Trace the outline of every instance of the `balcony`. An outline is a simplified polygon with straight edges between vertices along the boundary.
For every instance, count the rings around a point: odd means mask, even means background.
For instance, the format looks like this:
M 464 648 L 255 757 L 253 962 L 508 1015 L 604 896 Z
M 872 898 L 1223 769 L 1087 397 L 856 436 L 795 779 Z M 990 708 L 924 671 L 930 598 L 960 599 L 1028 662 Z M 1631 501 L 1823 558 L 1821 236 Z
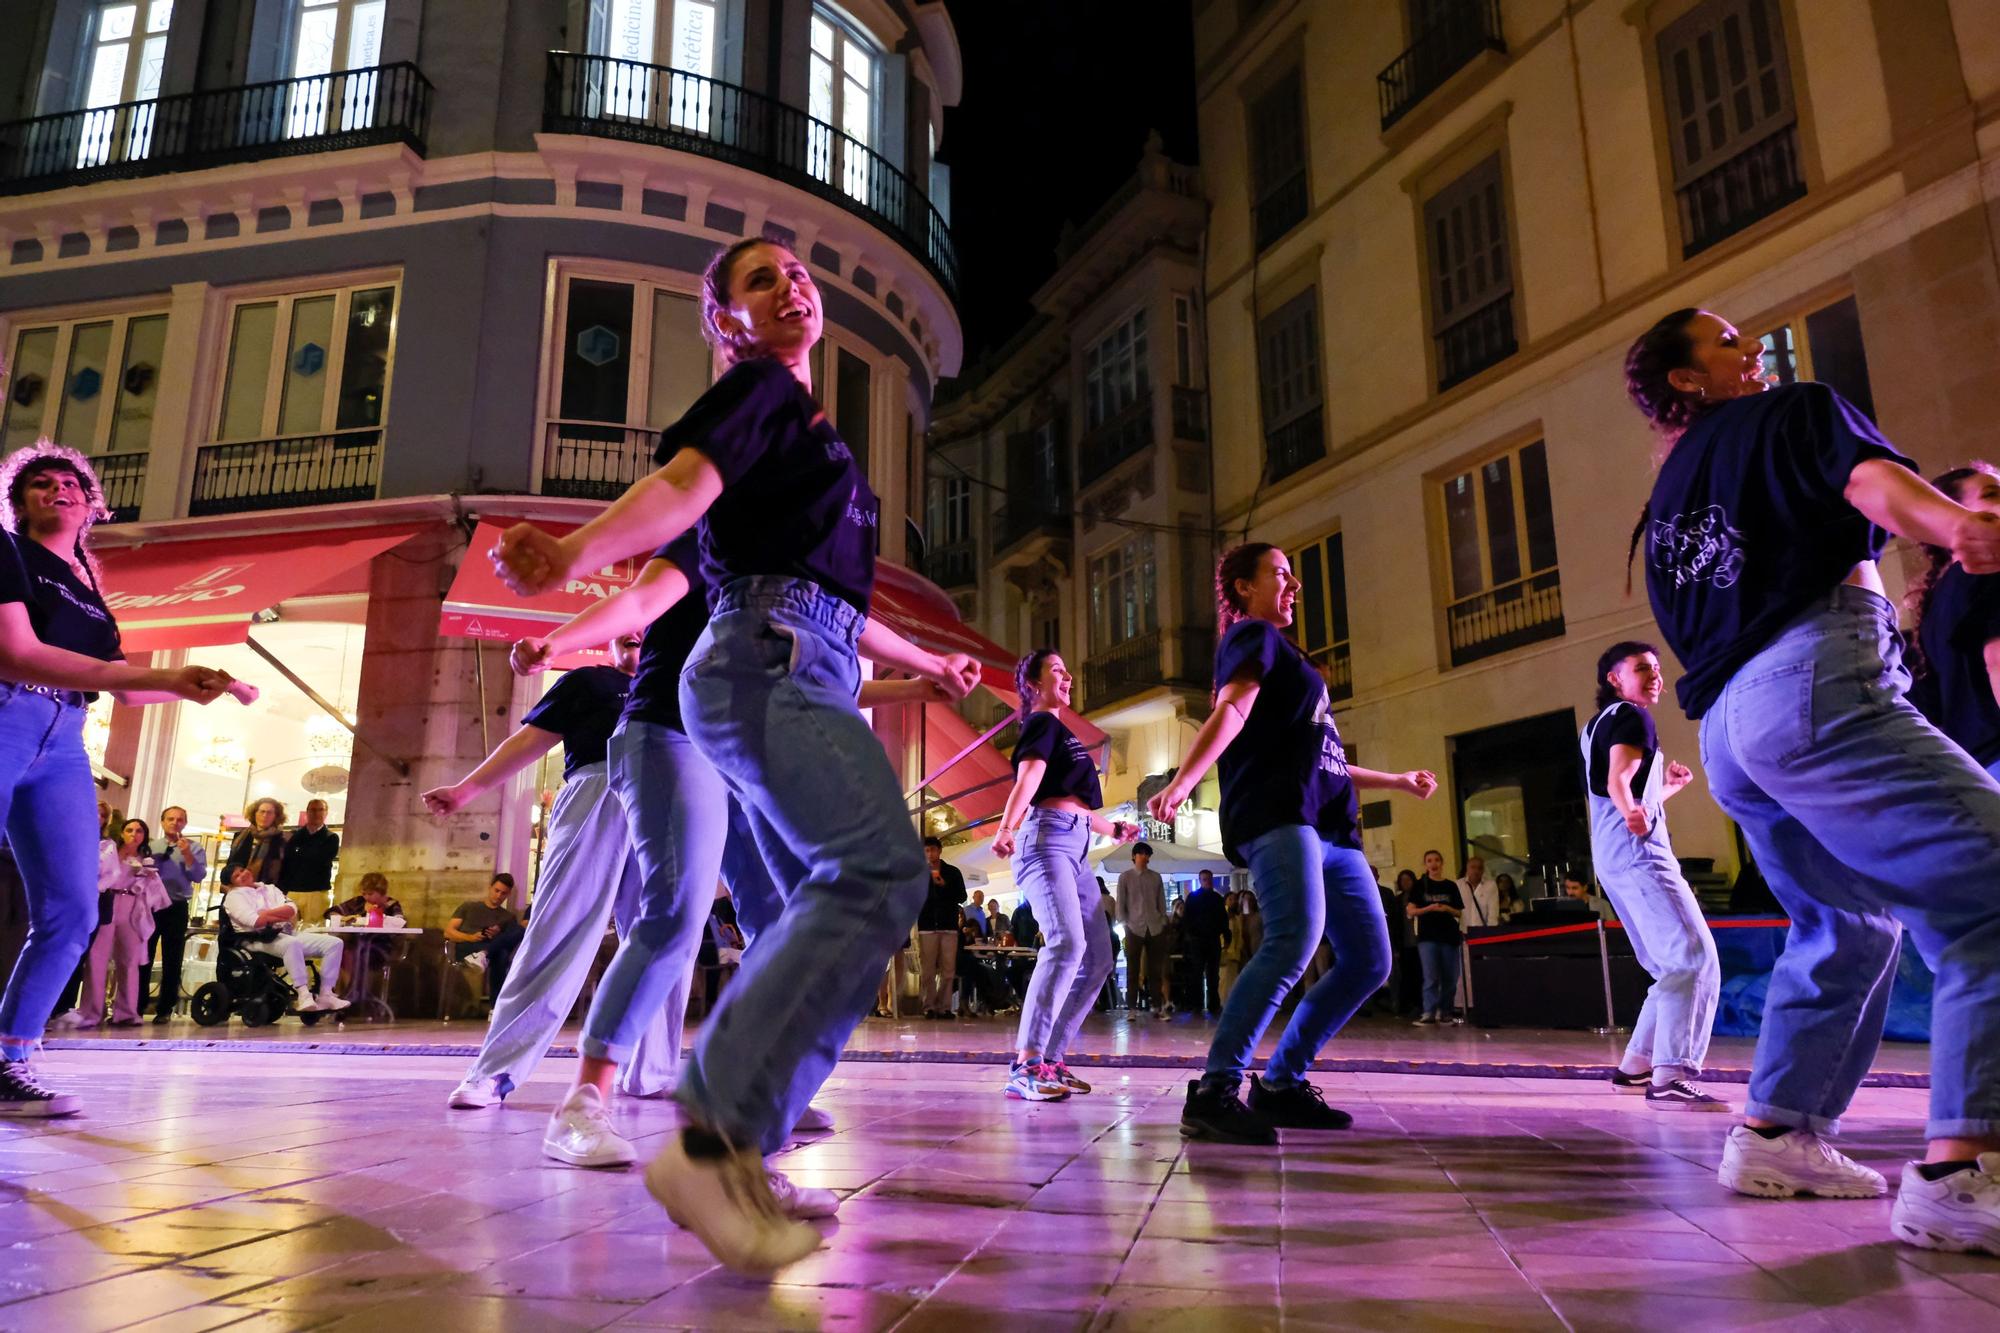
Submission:
M 546 423 L 540 493 L 545 495 L 611 501 L 622 495 L 629 487 L 655 469 L 654 458 L 661 432 L 650 428 L 603 423 L 559 420 Z
M 1440 392 L 1447 390 L 1514 354 L 1518 347 L 1510 292 L 1438 332 L 1436 340 Z
M 1019 560 L 1005 560 L 1007 556 L 1037 557 L 1059 542 L 1067 543 L 1072 533 L 1070 504 L 1066 498 L 1047 491 L 1013 495 L 994 515 L 993 553 L 996 564 L 1023 563 Z M 1031 542 L 1031 537 L 1043 540 Z
M 1171 425 L 1173 438 L 1184 441 L 1205 442 L 1208 437 L 1206 393 L 1202 390 L 1176 385 L 1171 390 Z
M 1268 432 L 1266 438 L 1266 461 L 1268 480 L 1273 483 L 1284 479 L 1325 456 L 1323 414 L 1319 404 L 1314 404 L 1310 412 Z
M 1203 628 L 1182 628 L 1168 631 L 1154 630 L 1124 641 L 1084 662 L 1082 707 L 1095 712 L 1162 685 L 1207 690 L 1211 684 L 1214 642 L 1213 631 Z M 1165 645 L 1170 637 L 1178 647 L 1176 667 L 1170 674 L 1164 661 Z
M 738 86 L 665 67 L 599 56 L 550 52 L 543 127 L 547 132 L 598 136 L 654 145 L 727 162 L 790 184 L 836 204 L 892 236 L 926 266 L 955 301 L 958 265 L 949 229 L 924 192 L 873 150 L 804 112 Z
M 1685 257 L 1690 257 L 1738 232 L 1805 195 L 1806 190 L 1799 159 L 1796 124 L 1789 125 L 1677 190 Z
M 975 587 L 977 583 L 977 543 L 968 539 L 934 546 L 926 552 L 923 561 L 924 576 L 944 590 L 950 590 Z
M 1440 20 L 1418 35 L 1414 43 L 1378 74 L 1378 95 L 1381 129 L 1386 131 L 1483 51 L 1506 52 L 1502 30 L 1499 0 L 1462 0 L 1446 9 Z
M 1308 177 L 1302 165 L 1295 174 L 1286 178 L 1257 200 L 1254 207 L 1254 231 L 1257 251 L 1261 254 L 1306 217 L 1309 208 Z
M 423 154 L 433 88 L 413 63 L 397 64 L 183 94 L 101 108 L 61 113 L 0 125 L 0 195 L 23 194 L 113 179 L 127 179 L 250 161 L 400 142 Z
M 1079 446 L 1079 487 L 1087 487 L 1103 477 L 1120 463 L 1140 453 L 1153 442 L 1152 397 L 1148 391 L 1141 393 L 1136 400 L 1088 433 Z
M 1351 643 L 1342 641 L 1307 654 L 1308 658 L 1319 671 L 1327 685 L 1329 700 L 1335 703 L 1351 700 L 1353 693 Z
M 1558 570 L 1550 569 L 1454 603 L 1446 609 L 1452 667 L 1461 666 L 1533 643 L 1563 636 L 1565 630 Z
M 137 519 L 143 494 L 148 453 L 142 451 L 97 456 L 91 460 L 99 479 L 106 507 L 110 511 L 109 522 L 131 522 Z
M 378 489 L 383 434 L 379 427 L 324 434 L 206 445 L 197 452 L 188 514 L 194 516 L 260 511 L 311 505 L 347 503 L 375 498 Z

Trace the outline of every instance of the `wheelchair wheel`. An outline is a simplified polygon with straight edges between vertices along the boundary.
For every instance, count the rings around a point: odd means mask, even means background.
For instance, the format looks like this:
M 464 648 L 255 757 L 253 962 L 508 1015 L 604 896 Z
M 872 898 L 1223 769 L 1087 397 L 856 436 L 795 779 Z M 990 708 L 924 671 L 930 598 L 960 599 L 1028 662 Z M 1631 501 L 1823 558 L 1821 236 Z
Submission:
M 225 1024 L 229 1018 L 231 1006 L 229 990 L 223 983 L 213 981 L 200 986 L 191 999 L 190 1010 L 193 1021 L 202 1026 L 215 1026 Z
M 259 995 L 246 998 L 238 1005 L 238 1012 L 246 1026 L 257 1027 L 266 1026 L 276 1022 L 283 1012 L 275 1005 L 269 996 Z
M 306 1027 L 313 1027 L 322 1019 L 328 1016 L 324 1011 L 299 1012 L 298 1016 Z

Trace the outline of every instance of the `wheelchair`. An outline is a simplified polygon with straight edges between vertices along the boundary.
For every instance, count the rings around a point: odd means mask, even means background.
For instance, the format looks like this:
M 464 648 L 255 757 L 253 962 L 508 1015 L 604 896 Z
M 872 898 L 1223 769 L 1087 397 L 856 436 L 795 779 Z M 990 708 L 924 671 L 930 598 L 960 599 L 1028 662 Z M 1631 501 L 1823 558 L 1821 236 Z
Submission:
M 218 921 L 215 979 L 199 987 L 190 999 L 190 1014 L 194 1022 L 203 1027 L 225 1025 L 233 1013 L 249 1027 L 269 1026 L 293 1011 L 296 994 L 281 957 L 248 949 L 245 934 L 236 930 L 227 913 L 219 906 L 215 909 Z M 296 1014 L 307 1027 L 314 1026 L 329 1014 L 315 1010 Z M 306 962 L 316 981 L 319 960 L 310 957 Z

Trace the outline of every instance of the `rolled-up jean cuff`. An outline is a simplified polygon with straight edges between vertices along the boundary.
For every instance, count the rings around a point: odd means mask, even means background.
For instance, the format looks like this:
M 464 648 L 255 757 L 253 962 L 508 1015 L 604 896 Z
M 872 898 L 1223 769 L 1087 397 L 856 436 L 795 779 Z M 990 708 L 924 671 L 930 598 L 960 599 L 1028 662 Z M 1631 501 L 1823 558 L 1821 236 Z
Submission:
M 2000 1137 L 2000 1119 L 1987 1118 L 1983 1119 L 1933 1120 L 1926 1125 L 1926 1138 L 1932 1140 L 1950 1138 L 1975 1139 L 1987 1139 Z
M 623 1066 L 634 1047 L 616 1045 L 585 1034 L 579 1044 L 579 1048 L 585 1057 L 609 1062 Z
M 1747 1099 L 1743 1110 L 1745 1116 L 1811 1132 L 1818 1135 L 1831 1136 L 1839 1132 L 1840 1122 L 1838 1118 L 1820 1117 Z

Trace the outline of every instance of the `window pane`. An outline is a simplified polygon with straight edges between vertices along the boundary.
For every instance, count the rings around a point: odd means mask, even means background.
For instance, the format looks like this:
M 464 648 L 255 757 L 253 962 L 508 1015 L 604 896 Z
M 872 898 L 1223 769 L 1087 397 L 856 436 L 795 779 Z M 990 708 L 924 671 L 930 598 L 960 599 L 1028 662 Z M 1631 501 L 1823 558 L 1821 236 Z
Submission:
M 1483 590 L 1485 586 L 1478 541 L 1476 505 L 1471 473 L 1445 482 L 1444 493 L 1447 534 L 1452 574 L 1452 598 L 1458 601 Z
M 1493 583 L 1496 587 L 1521 577 L 1519 542 L 1513 501 L 1514 493 L 1512 459 L 1503 457 L 1481 467 L 1481 488 L 1488 532 L 1488 543 Z
M 11 362 L 11 374 L 3 381 L 6 393 L 4 426 L 0 426 L 0 455 L 33 442 L 43 433 L 43 418 L 51 392 L 51 382 L 58 329 L 51 327 L 25 330 L 18 338 Z
M 611 0 L 608 26 L 608 55 L 616 59 L 653 64 L 656 23 L 655 0 Z
M 276 327 L 277 307 L 275 302 L 238 306 L 233 330 L 217 439 L 226 441 L 259 438 L 264 432 L 264 401 Z
M 1767 372 L 1774 376 L 1778 385 L 1795 383 L 1798 377 L 1796 350 L 1790 325 L 1782 325 L 1766 333 L 1761 340 L 1765 346 L 1764 362 Z
M 295 300 L 281 388 L 281 404 L 277 433 L 282 436 L 315 434 L 322 430 L 336 297 L 331 294 Z
M 630 284 L 596 281 L 571 281 L 564 340 L 560 414 L 564 419 L 623 423 L 625 419 L 630 371 L 629 352 L 634 296 Z
M 710 353 L 700 330 L 698 306 L 695 298 L 667 292 L 654 293 L 647 424 L 658 430 L 680 418 L 709 384 Z
M 98 31 L 98 41 L 103 42 L 120 41 L 132 36 L 135 26 L 137 5 L 128 3 L 106 6 L 101 10 Z
M 1529 569 L 1534 572 L 1556 568 L 1558 562 L 1545 442 L 1536 442 L 1522 450 L 1520 457 L 1522 496 L 1526 519 Z
M 105 382 L 113 325 L 108 321 L 75 327 L 63 385 L 63 399 L 55 438 L 59 443 L 88 452 L 95 448 L 97 427 L 110 386 Z
M 815 14 L 811 22 L 811 44 L 814 52 L 831 60 L 834 49 L 834 31 L 832 25 L 825 19 Z
M 173 0 L 153 0 L 148 16 L 147 29 L 148 33 L 166 33 L 170 28 L 173 9 Z
M 125 350 L 109 444 L 110 453 L 139 452 L 150 448 L 160 368 L 167 332 L 167 315 L 157 315 L 131 319 L 128 325 Z
M 385 287 L 354 292 L 350 305 L 341 385 L 335 424 L 336 430 L 379 426 L 383 420 L 393 324 L 395 289 Z
M 1875 414 L 1866 356 L 1855 297 L 1850 297 L 1808 315 L 1805 320 L 1806 340 L 1811 356 L 1814 379 L 1830 386 L 1872 419 Z
M 1335 642 L 1344 642 L 1349 639 L 1348 616 L 1345 595 L 1344 560 L 1344 539 L 1342 534 L 1335 534 L 1326 541 L 1327 567 L 1326 576 L 1332 637 Z
M 85 107 L 94 109 L 116 105 L 123 99 L 124 75 L 129 48 L 125 43 L 99 47 L 94 54 Z
M 867 475 L 870 453 L 870 366 L 866 361 L 845 349 L 837 349 L 836 427 L 863 473 Z
M 338 17 L 335 6 L 327 6 L 319 9 L 309 10 L 300 15 L 292 72 L 295 77 L 315 76 L 330 72 L 333 66 L 335 33 Z
M 1321 545 L 1315 543 L 1299 553 L 1296 574 L 1301 584 L 1298 600 L 1299 614 L 1297 627 L 1300 645 L 1309 653 L 1319 652 L 1328 645 L 1325 578 L 1323 566 L 1323 551 Z
M 363 0 L 352 7 L 345 67 L 350 70 L 370 68 L 379 64 L 385 0 Z

